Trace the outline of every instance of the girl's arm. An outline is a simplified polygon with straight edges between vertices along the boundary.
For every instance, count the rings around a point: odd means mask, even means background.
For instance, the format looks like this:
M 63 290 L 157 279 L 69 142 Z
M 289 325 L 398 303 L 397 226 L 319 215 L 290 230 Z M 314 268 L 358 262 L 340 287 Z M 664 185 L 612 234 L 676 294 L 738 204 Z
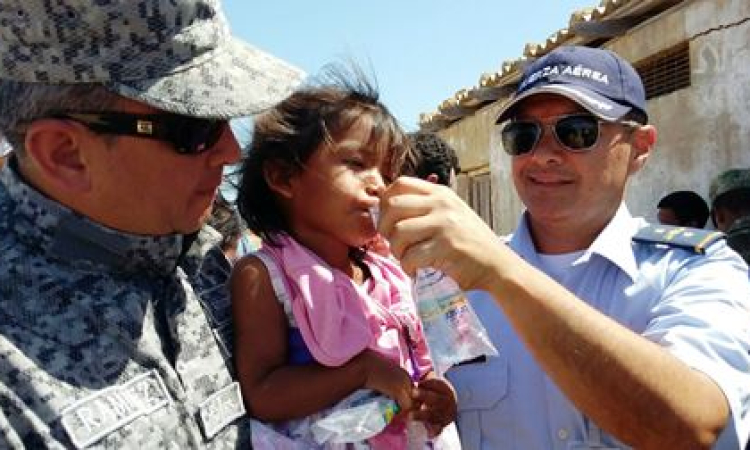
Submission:
M 252 416 L 264 421 L 277 421 L 301 418 L 323 410 L 345 397 L 357 389 L 365 387 L 377 390 L 395 399 L 401 407 L 407 409 L 411 407 L 411 382 L 406 371 L 370 350 L 366 350 L 341 367 L 327 367 L 317 364 L 293 366 L 287 363 L 287 320 L 281 304 L 277 300 L 265 265 L 256 257 L 247 257 L 237 262 L 230 280 L 234 326 L 235 346 L 234 354 L 236 367 L 246 406 Z

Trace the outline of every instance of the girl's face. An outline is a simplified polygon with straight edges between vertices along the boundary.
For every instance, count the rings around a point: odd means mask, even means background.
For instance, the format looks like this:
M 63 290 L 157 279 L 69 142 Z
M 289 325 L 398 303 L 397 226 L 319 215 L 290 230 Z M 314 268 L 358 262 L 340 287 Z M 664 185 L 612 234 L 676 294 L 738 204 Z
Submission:
M 380 195 L 389 180 L 383 175 L 387 161 L 387 151 L 381 149 L 372 137 L 372 128 L 369 121 L 364 118 L 354 123 L 349 129 L 340 133 L 329 142 L 325 142 L 316 149 L 305 164 L 305 168 L 290 177 L 287 209 L 291 229 L 298 240 L 319 254 L 352 247 L 361 247 L 377 235 L 370 209 L 378 204 Z

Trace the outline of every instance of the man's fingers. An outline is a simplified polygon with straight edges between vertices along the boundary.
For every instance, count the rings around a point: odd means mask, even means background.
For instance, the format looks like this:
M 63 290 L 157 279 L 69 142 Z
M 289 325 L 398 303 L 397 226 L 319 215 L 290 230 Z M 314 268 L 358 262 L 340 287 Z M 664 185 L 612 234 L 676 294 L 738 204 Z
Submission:
M 402 194 L 402 195 L 391 197 L 387 199 L 381 197 L 380 206 L 380 217 L 378 227 L 381 234 L 390 240 L 393 234 L 399 231 L 396 227 L 401 221 L 411 218 L 427 215 L 432 209 L 429 203 L 429 197 L 422 194 Z
M 426 194 L 432 191 L 432 190 L 436 185 L 427 181 L 415 177 L 401 176 L 392 183 L 385 191 L 381 197 L 384 198 L 406 194 Z

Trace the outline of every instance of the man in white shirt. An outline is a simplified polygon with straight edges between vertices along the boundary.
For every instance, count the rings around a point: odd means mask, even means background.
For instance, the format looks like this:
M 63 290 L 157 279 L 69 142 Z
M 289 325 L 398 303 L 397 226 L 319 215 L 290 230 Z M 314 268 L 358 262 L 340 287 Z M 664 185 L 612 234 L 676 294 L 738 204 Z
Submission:
M 750 367 L 748 335 L 750 286 L 744 262 L 728 248 L 720 233 L 653 226 L 631 216 L 622 200 L 628 180 L 645 165 L 656 140 L 656 129 L 648 123 L 643 84 L 632 66 L 614 53 L 601 49 L 573 46 L 556 49 L 527 67 L 517 93 L 498 115 L 504 150 L 511 155 L 513 181 L 526 210 L 506 246 L 450 189 L 404 177 L 388 188 L 381 201 L 380 229 L 405 270 L 431 266 L 450 274 L 465 289 L 479 290 L 473 301 L 499 351 L 499 356 L 460 365 L 447 372 L 459 395 L 459 429 L 465 449 L 498 449 L 715 448 L 738 449 L 745 445 L 749 429 Z

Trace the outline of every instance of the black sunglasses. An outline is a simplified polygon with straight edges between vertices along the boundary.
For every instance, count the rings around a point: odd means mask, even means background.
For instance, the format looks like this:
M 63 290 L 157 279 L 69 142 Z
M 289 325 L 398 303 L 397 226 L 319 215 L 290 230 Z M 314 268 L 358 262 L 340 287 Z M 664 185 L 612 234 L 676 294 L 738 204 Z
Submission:
M 65 112 L 52 115 L 48 118 L 73 120 L 82 124 L 92 131 L 97 133 L 140 137 L 154 139 L 171 143 L 178 154 L 189 155 L 199 154 L 213 147 L 219 140 L 227 124 L 227 120 L 213 120 L 166 113 L 156 114 L 139 114 L 120 112 Z
M 505 124 L 501 131 L 502 142 L 504 150 L 511 156 L 517 156 L 529 153 L 535 148 L 542 136 L 545 127 L 551 127 L 553 134 L 558 142 L 566 150 L 572 152 L 583 152 L 590 151 L 596 144 L 600 135 L 600 123 L 615 123 L 634 128 L 641 124 L 631 121 L 608 122 L 589 114 L 575 114 L 557 117 L 553 123 L 547 125 L 531 120 L 513 120 Z

